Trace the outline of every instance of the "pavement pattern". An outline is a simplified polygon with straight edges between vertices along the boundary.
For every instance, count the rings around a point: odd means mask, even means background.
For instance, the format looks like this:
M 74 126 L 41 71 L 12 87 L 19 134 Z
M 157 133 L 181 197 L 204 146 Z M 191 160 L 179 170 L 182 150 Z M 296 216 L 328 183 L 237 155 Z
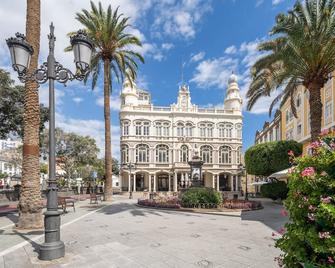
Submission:
M 273 259 L 281 253 L 274 246 L 274 238 L 271 234 L 284 225 L 288 219 L 280 215 L 281 206 L 263 199 L 264 210 L 221 215 L 217 214 L 203 214 L 143 208 L 136 206 L 136 200 L 129 200 L 123 197 L 116 197 L 112 204 L 105 202 L 98 206 L 89 204 L 85 201 L 78 202 L 75 213 L 71 211 L 62 217 L 61 239 L 66 244 L 66 257 L 48 262 L 38 260 L 38 245 L 43 242 L 43 232 L 17 232 L 9 225 L 9 217 L 0 217 L 0 268 L 19 267 L 151 267 L 161 268 L 168 267 L 223 267 L 232 268 L 250 267 L 265 268 L 278 267 Z

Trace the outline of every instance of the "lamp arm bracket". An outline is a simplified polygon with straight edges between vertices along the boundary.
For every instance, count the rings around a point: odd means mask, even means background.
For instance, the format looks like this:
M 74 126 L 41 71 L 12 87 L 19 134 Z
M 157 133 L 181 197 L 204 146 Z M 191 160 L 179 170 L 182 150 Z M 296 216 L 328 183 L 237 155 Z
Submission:
M 83 73 L 78 70 L 74 75 L 68 68 L 63 67 L 59 62 L 55 62 L 55 80 L 65 85 L 69 81 L 77 80 L 82 81 L 85 77 L 87 73 L 88 72 Z M 47 82 L 49 78 L 48 77 L 48 66 L 47 62 L 44 62 L 41 66 L 30 74 L 26 72 L 20 72 L 18 75 L 19 80 L 23 83 L 27 82 L 28 81 L 34 81 L 38 83 L 39 84 L 43 84 Z

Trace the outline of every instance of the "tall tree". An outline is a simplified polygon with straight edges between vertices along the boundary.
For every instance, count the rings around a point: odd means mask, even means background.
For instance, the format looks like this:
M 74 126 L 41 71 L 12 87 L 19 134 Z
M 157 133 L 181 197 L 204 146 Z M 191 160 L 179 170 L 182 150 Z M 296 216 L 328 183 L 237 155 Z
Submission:
M 80 23 L 84 25 L 86 31 L 94 44 L 96 51 L 92 58 L 90 73 L 92 80 L 92 88 L 95 88 L 96 84 L 101 72 L 101 65 L 103 65 L 104 81 L 104 107 L 105 129 L 105 172 L 106 176 L 105 195 L 105 200 L 111 200 L 112 196 L 112 162 L 111 137 L 110 97 L 112 89 L 112 75 L 115 76 L 118 82 L 123 81 L 125 76 L 131 81 L 135 79 L 138 66 L 137 61 L 144 62 L 143 58 L 139 53 L 135 52 L 135 48 L 141 46 L 140 40 L 132 34 L 127 33 L 130 26 L 128 23 L 129 18 L 126 17 L 116 9 L 114 12 L 109 4 L 106 12 L 99 1 L 98 8 L 91 0 L 91 11 L 83 9 L 81 13 L 76 13 L 76 18 Z
M 0 138 L 6 138 L 12 134 L 17 134 L 21 138 L 23 138 L 23 124 L 24 106 L 24 102 L 25 88 L 21 86 L 14 85 L 14 81 L 10 79 L 9 73 L 4 71 L 5 70 L 0 69 Z M 40 134 L 43 131 L 45 124 L 48 120 L 48 113 L 49 109 L 42 104 L 40 104 Z
M 302 1 L 297 1 L 292 10 L 289 10 L 287 14 L 279 14 L 276 19 L 276 23 L 269 35 L 276 38 L 264 42 L 259 45 L 259 50 L 267 53 L 255 63 L 251 71 L 253 80 L 247 94 L 249 111 L 261 96 L 268 96 L 272 92 L 282 87 L 282 92 L 276 97 L 270 107 L 270 114 L 274 105 L 280 101 L 283 103 L 290 99 L 292 111 L 296 116 L 296 111 L 294 97 L 298 86 L 304 86 L 309 93 L 310 118 L 311 128 L 311 140 L 316 140 L 321 132 L 322 113 L 321 90 L 330 78 L 330 74 L 335 70 L 335 4 L 333 0 L 306 0 Z
M 31 229 L 41 228 L 43 225 L 42 204 L 40 188 L 39 144 L 39 137 L 40 117 L 38 89 L 38 83 L 31 81 L 27 81 L 25 85 L 24 108 L 24 115 L 23 119 L 24 123 L 23 154 L 21 189 L 19 204 L 19 217 L 17 225 L 18 228 Z M 40 0 L 27 0 L 26 29 L 26 34 L 27 40 L 32 46 L 34 50 L 28 70 L 28 74 L 32 73 L 38 66 L 38 60 L 40 45 Z

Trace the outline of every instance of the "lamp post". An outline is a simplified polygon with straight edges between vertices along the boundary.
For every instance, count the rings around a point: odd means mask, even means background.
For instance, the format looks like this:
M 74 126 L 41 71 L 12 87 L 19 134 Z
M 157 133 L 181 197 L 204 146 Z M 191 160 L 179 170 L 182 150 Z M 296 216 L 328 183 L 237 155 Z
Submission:
M 132 177 L 132 169 L 136 169 L 136 167 L 137 163 L 134 163 L 130 162 L 128 163 L 124 163 L 123 166 L 129 170 L 130 178 L 130 184 L 129 195 L 129 199 L 132 199 L 133 197 L 133 185 L 134 181 Z
M 247 174 L 245 166 L 242 165 L 244 164 L 239 164 L 239 170 L 240 170 L 242 175 L 246 174 L 245 175 L 246 182 L 245 185 L 245 200 L 248 200 L 248 188 L 247 184 L 248 186 Z
M 30 62 L 31 56 L 34 52 L 32 47 L 26 40 L 25 35 L 17 33 L 16 37 L 7 39 L 6 41 L 10 51 L 13 69 L 18 72 L 18 77 L 21 82 L 34 81 L 41 84 L 49 82 L 49 175 L 47 191 L 47 211 L 44 213 L 45 241 L 40 247 L 39 254 L 39 259 L 44 260 L 53 260 L 64 256 L 65 252 L 65 248 L 64 244 L 60 239 L 60 212 L 58 211 L 57 190 L 57 181 L 55 171 L 56 166 L 55 161 L 55 103 L 54 82 L 57 81 L 65 85 L 68 81 L 77 80 L 83 80 L 89 71 L 89 66 L 93 49 L 93 45 L 85 32 L 80 30 L 70 40 L 74 54 L 74 61 L 76 66 L 76 70 L 75 74 L 63 67 L 60 63 L 55 60 L 54 53 L 55 40 L 53 23 L 50 24 L 50 34 L 48 35 L 49 43 L 49 54 L 46 61 L 41 65 L 39 69 L 35 70 L 31 73 L 27 72 Z

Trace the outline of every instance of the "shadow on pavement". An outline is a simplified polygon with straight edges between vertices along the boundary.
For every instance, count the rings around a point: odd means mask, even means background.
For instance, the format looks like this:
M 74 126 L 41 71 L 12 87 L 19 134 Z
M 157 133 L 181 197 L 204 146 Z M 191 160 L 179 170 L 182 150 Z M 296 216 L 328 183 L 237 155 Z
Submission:
M 250 211 L 243 211 L 241 214 L 241 220 L 244 221 L 256 221 L 260 222 L 269 227 L 273 230 L 277 232 L 281 228 L 288 222 L 288 217 L 281 215 L 281 211 L 283 208 L 283 206 L 275 203 L 271 200 L 265 199 L 261 199 L 262 204 L 264 208 L 260 210 Z
M 128 203 L 123 202 L 119 203 L 114 203 L 103 208 L 96 212 L 99 213 L 103 213 L 107 215 L 117 214 L 118 213 L 127 212 L 131 214 L 132 216 L 137 217 L 147 217 L 152 215 L 162 217 L 165 215 L 178 215 L 188 217 L 192 216 L 193 217 L 203 217 L 200 215 L 198 215 L 194 213 L 189 213 L 181 211 L 163 210 L 156 209 L 152 208 L 145 208 L 139 207 L 134 203 Z
M 0 214 L 0 218 L 7 218 L 15 224 L 16 222 L 17 224 L 18 218 L 18 214 L 15 212 L 7 212 L 9 213 L 4 213 Z

